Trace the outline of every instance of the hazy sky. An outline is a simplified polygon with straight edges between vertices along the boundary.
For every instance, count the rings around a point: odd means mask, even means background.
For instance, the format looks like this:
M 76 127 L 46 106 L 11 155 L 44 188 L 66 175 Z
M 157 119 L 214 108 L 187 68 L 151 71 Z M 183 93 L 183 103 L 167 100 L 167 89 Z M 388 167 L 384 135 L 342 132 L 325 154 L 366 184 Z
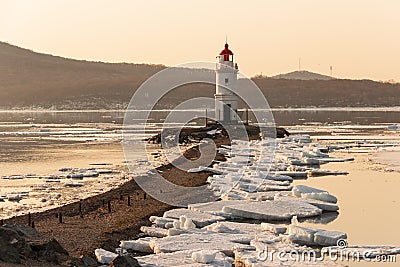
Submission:
M 223 48 L 226 34 L 242 73 L 251 76 L 262 73 L 269 76 L 297 70 L 300 57 L 302 69 L 329 74 L 329 66 L 333 65 L 333 75 L 342 78 L 369 78 L 377 80 L 385 80 L 394 79 L 400 82 L 400 0 L 337 0 L 333 1 L 321 0 L 282 0 L 238 1 L 204 0 L 200 1 L 176 0 L 107 1 L 95 0 L 0 0 L 0 40 L 37 51 L 71 58 L 112 62 L 155 63 L 173 65 L 191 61 L 214 61 L 217 54 Z

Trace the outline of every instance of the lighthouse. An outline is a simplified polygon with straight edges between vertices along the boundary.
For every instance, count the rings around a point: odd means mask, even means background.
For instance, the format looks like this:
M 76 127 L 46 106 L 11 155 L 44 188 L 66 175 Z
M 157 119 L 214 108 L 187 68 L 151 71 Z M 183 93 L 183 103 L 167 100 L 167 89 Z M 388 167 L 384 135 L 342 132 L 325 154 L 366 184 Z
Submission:
M 233 124 L 237 123 L 239 118 L 237 114 L 238 104 L 238 98 L 235 94 L 237 91 L 237 83 L 238 65 L 234 63 L 233 56 L 233 52 L 229 49 L 229 45 L 226 43 L 224 48 L 217 57 L 218 61 L 216 65 L 216 81 L 215 102 L 215 114 L 216 120 L 226 124 Z

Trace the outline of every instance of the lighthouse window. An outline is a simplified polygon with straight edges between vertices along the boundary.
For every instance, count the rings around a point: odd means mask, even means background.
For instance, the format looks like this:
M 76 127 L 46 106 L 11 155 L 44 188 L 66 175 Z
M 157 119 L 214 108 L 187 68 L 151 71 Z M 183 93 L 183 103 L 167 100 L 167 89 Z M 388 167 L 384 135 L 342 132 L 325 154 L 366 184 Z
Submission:
M 225 78 L 225 86 L 229 86 L 229 82 L 228 78 Z

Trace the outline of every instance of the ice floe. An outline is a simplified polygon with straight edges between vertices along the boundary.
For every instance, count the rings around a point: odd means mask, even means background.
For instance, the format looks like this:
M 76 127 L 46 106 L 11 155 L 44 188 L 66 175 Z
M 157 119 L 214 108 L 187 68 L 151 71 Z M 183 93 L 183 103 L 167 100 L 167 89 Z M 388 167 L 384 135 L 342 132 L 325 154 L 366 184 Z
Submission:
M 312 141 L 310 136 L 296 135 L 279 141 L 271 164 L 262 161 L 257 167 L 257 162 L 261 154 L 268 151 L 268 142 L 251 141 L 247 143 L 240 141 L 233 141 L 231 146 L 222 146 L 217 150 L 227 158 L 227 162 L 216 162 L 211 166 L 191 169 L 187 172 L 210 172 L 207 182 L 208 188 L 221 197 L 220 201 L 189 204 L 187 208 L 172 209 L 164 213 L 163 217 L 151 216 L 152 226 L 142 226 L 141 231 L 148 236 L 133 240 L 121 241 L 120 248 L 130 252 L 152 253 L 149 255 L 136 258 L 142 266 L 232 266 L 234 256 L 236 266 L 345 266 L 328 258 L 316 260 L 319 254 L 330 248 L 346 250 L 337 246 L 340 240 L 346 240 L 348 234 L 335 230 L 326 230 L 303 226 L 297 222 L 297 218 L 322 223 L 333 221 L 337 216 L 339 207 L 337 198 L 325 190 L 297 184 L 292 186 L 293 180 L 306 179 L 312 176 L 321 176 L 344 175 L 348 172 L 320 169 L 320 165 L 330 162 L 341 162 L 352 161 L 354 158 L 345 158 L 331 157 L 329 153 L 334 150 L 348 149 L 348 146 L 333 146 L 325 147 Z M 277 258 L 264 260 L 259 257 L 265 248 L 288 253 L 291 251 L 304 252 L 315 250 L 317 254 L 311 256 L 309 261 L 288 260 L 283 262 Z M 372 258 L 377 255 L 385 255 L 400 254 L 400 247 L 358 247 L 350 247 L 362 252 L 369 251 Z
M 321 214 L 322 210 L 313 205 L 301 201 L 287 200 L 277 200 L 272 201 L 266 200 L 268 201 L 254 202 L 249 202 L 236 205 L 232 206 L 223 206 L 223 212 L 239 217 L 244 218 L 259 220 L 270 221 L 275 221 L 290 220 L 294 216 L 301 218 L 305 218 L 310 217 L 317 216 Z
M 205 267 L 209 266 L 218 267 L 226 267 L 231 266 L 233 262 L 233 258 L 228 257 L 224 254 L 220 252 L 215 252 L 215 258 L 211 262 L 207 263 L 200 263 L 195 261 L 200 258 L 200 253 L 205 253 L 201 250 L 186 250 L 170 253 L 162 253 L 139 257 L 136 258 L 141 266 L 145 267 L 166 266 L 182 266 Z M 193 253 L 196 253 L 194 259 L 193 258 Z
M 183 209 L 173 209 L 168 211 L 164 213 L 163 217 L 165 218 L 180 219 L 183 215 L 185 219 L 186 218 L 190 219 L 196 226 L 196 227 L 201 228 L 217 221 L 221 221 L 225 220 L 225 218 L 221 216 L 211 214 L 198 211 L 194 210 L 186 209 L 181 208 Z

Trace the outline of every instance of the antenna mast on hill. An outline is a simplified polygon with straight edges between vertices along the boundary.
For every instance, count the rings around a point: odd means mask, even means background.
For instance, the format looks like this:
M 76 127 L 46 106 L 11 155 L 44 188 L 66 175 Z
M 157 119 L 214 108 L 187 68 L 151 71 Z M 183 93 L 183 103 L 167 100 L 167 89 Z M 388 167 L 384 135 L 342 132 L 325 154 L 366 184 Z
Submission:
M 332 80 L 333 78 L 333 67 L 331 64 L 330 69 L 330 76 Z
M 298 61 L 299 71 L 301 71 L 301 58 L 299 56 L 299 63 Z

